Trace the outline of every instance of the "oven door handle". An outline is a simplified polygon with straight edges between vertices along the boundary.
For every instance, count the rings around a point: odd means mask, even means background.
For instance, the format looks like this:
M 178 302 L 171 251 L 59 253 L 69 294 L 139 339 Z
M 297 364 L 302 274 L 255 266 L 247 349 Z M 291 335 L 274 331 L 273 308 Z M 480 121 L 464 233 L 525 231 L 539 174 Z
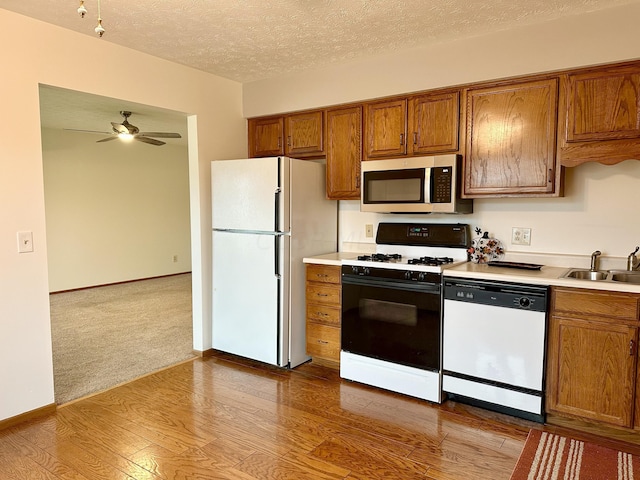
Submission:
M 407 291 L 407 290 L 428 293 L 435 293 L 439 294 L 441 290 L 441 284 L 422 283 L 400 280 L 390 280 L 372 279 L 365 277 L 342 275 L 342 285 L 355 285 L 371 287 L 393 289 Z

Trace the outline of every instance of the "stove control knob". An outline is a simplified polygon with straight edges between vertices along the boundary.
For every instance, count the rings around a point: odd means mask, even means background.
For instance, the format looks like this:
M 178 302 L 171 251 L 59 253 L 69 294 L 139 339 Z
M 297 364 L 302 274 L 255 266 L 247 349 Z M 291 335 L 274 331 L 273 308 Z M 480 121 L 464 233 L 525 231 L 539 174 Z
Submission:
M 530 299 L 526 297 L 522 297 L 519 299 L 519 303 L 521 307 L 525 308 L 529 308 L 531 303 Z
M 411 280 L 411 273 L 413 272 L 409 271 L 406 271 L 404 274 L 405 279 L 407 280 Z
M 352 273 L 354 274 L 358 274 L 359 272 L 359 268 L 357 266 L 353 266 L 351 267 L 352 269 Z
M 424 272 L 420 272 L 422 273 L 419 273 L 418 277 L 418 281 L 424 281 L 426 276 L 426 274 Z
M 366 275 L 370 275 L 370 271 L 369 267 L 364 267 L 363 270 L 363 274 Z

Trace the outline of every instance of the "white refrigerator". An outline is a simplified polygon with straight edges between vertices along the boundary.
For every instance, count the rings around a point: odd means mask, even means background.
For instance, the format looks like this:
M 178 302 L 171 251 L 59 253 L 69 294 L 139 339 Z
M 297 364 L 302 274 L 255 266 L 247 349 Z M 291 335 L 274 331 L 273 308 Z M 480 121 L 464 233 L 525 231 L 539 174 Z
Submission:
M 325 199 L 325 165 L 321 162 L 280 157 L 262 158 L 213 161 L 211 165 L 212 181 L 213 271 L 212 344 L 214 349 L 282 367 L 296 367 L 310 358 L 306 355 L 305 303 L 305 268 L 302 257 L 337 251 L 337 202 Z

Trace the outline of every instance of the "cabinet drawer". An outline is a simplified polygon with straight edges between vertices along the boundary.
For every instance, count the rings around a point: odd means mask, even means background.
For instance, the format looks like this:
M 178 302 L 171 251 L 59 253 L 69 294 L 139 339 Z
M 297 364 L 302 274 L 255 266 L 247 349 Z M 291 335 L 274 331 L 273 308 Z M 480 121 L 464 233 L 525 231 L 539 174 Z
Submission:
M 340 328 L 311 323 L 307 323 L 307 354 L 313 357 L 319 357 L 335 361 L 339 361 L 340 357 Z
M 570 314 L 587 315 L 620 319 L 632 321 L 638 321 L 639 314 L 638 303 L 640 296 L 630 293 L 599 291 L 601 290 L 570 289 L 554 288 L 552 291 L 552 312 L 565 312 Z
M 307 264 L 307 281 L 326 283 L 339 284 L 341 283 L 341 268 L 338 266 L 315 264 Z
M 340 308 L 326 305 L 312 303 L 308 303 L 306 307 L 306 316 L 307 320 L 315 323 L 319 323 L 332 326 L 340 326 L 341 312 Z
M 307 303 L 317 303 L 330 305 L 339 307 L 341 304 L 341 287 L 338 285 L 332 285 L 316 284 L 309 282 L 306 287 L 306 297 Z

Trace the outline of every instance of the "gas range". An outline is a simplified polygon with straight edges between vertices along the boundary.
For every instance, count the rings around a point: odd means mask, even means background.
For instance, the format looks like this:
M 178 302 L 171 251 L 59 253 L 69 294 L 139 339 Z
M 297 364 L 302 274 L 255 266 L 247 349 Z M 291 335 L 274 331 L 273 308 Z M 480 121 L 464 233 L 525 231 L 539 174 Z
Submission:
M 359 275 L 366 275 L 374 269 L 398 270 L 422 273 L 440 273 L 445 269 L 468 261 L 467 250 L 470 244 L 470 236 L 468 224 L 426 224 L 404 223 L 379 223 L 376 239 L 376 253 L 368 255 L 361 255 L 354 259 L 343 261 L 343 265 L 352 267 L 352 273 Z
M 467 261 L 467 250 L 470 244 L 469 225 L 460 224 L 379 223 L 376 237 L 376 254 L 342 262 L 341 360 L 340 365 L 340 377 L 435 402 L 442 402 L 441 373 L 442 271 L 446 268 Z

